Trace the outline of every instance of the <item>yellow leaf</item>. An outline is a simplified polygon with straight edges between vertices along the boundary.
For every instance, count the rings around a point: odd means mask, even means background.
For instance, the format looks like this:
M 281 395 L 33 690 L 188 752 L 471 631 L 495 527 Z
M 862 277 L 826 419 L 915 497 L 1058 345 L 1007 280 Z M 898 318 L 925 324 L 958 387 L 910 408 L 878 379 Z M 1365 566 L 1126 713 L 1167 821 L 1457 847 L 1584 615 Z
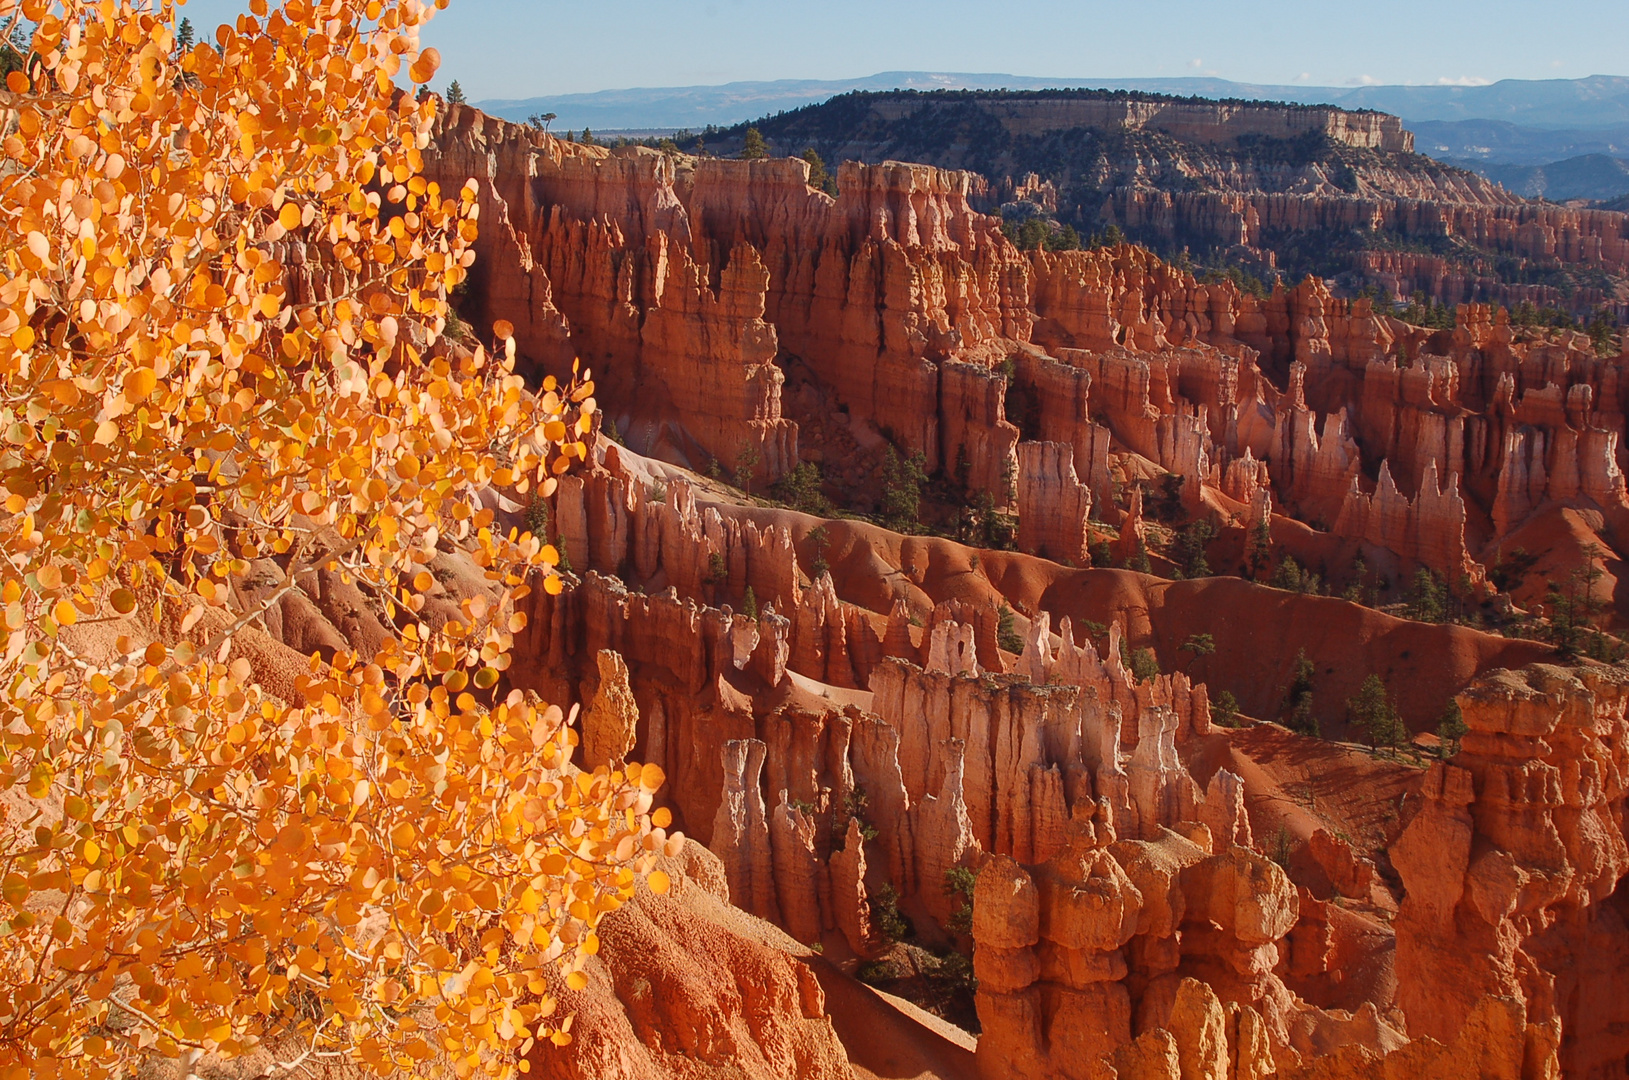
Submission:
M 574 991 L 582 991 L 588 986 L 588 978 L 582 971 L 573 971 L 567 976 L 566 981 L 568 988 Z
M 286 231 L 291 231 L 300 226 L 302 217 L 300 208 L 292 202 L 285 202 L 279 214 L 278 222 Z
M 421 53 L 419 58 L 410 66 L 409 73 L 415 83 L 428 83 L 434 76 L 440 65 L 440 54 L 435 48 L 427 48 Z
M 12 333 L 11 338 L 13 345 L 19 350 L 28 350 L 33 346 L 36 336 L 34 331 L 31 327 L 24 325 Z
M 101 852 L 100 846 L 93 840 L 85 840 L 82 853 L 85 862 L 90 865 L 94 865 L 98 862 Z
M 651 872 L 647 880 L 648 886 L 652 892 L 658 895 L 666 894 L 669 890 L 671 884 L 669 876 L 663 871 L 658 869 Z
M 126 400 L 134 404 L 145 400 L 156 389 L 157 379 L 156 372 L 149 368 L 138 368 L 128 373 L 125 378 L 123 390 Z
M 74 605 L 65 599 L 57 603 L 53 609 L 53 617 L 60 626 L 73 626 L 77 621 L 77 611 Z

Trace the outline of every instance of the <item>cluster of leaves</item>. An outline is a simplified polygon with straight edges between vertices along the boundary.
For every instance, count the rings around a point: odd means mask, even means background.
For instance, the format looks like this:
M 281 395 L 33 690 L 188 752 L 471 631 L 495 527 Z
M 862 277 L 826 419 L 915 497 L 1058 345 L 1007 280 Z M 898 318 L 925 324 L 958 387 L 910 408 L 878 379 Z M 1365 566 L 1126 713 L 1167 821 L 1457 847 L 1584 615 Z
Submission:
M 511 327 L 494 327 L 497 354 L 445 348 L 446 298 L 472 264 L 479 190 L 444 191 L 421 175 L 436 101 L 396 92 L 398 73 L 427 84 L 439 61 L 417 38 L 432 10 L 417 0 L 258 0 L 210 43 L 183 48 L 171 1 L 0 0 L 0 20 L 36 24 L 27 63 L 5 75 L 5 165 L 0 170 L 0 586 L 7 633 L 0 674 L 0 1075 L 128 1076 L 150 1055 L 240 1054 L 265 1041 L 297 1039 L 318 1057 L 353 1056 L 378 1073 L 510 1075 L 535 1040 L 570 1041 L 547 977 L 562 967 L 580 988 L 600 917 L 631 897 L 638 877 L 681 841 L 652 801 L 661 770 L 635 764 L 588 774 L 572 768 L 569 717 L 503 682 L 531 588 L 560 592 L 559 553 L 531 532 L 497 532 L 482 489 L 533 499 L 582 458 L 595 407 L 588 377 L 532 395 L 515 373 Z M 341 651 L 268 690 L 241 635 L 284 597 L 321 573 L 371 593 L 390 634 L 368 658 Z M 434 611 L 432 560 L 456 547 L 485 571 L 487 591 Z M 282 261 L 297 238 L 325 273 L 297 289 Z
M 834 850 L 844 850 L 850 822 L 857 820 L 860 826 L 860 833 L 863 841 L 868 842 L 877 838 L 881 833 L 866 817 L 869 807 L 868 799 L 864 786 L 856 785 L 844 795 L 841 812 L 833 816 L 832 834 Z
M 772 484 L 769 490 L 772 497 L 797 511 L 819 517 L 831 517 L 835 508 L 822 490 L 823 479 L 819 465 L 813 462 L 801 462 Z
M 1280 711 L 1289 729 L 1316 738 L 1320 733 L 1319 721 L 1313 710 L 1315 665 L 1302 648 L 1297 654 L 1292 665 L 1291 678 L 1285 690 L 1285 696 Z
M 1083 247 L 1080 235 L 1073 225 L 1061 225 L 1038 214 L 1021 218 L 1004 216 L 1001 228 L 1004 235 L 1022 251 L 1044 250 L 1049 251 L 1068 251 L 1079 250 Z M 1103 246 L 1094 242 L 1093 247 Z
M 1449 610 L 1449 595 L 1445 581 L 1426 567 L 1421 567 L 1415 572 L 1407 603 L 1408 618 L 1423 622 L 1440 623 L 1447 619 Z
M 1509 310 L 1510 324 L 1520 327 L 1582 331 L 1588 335 L 1598 355 L 1605 356 L 1616 355 L 1621 346 L 1616 321 L 1608 309 L 1598 309 L 1586 321 L 1561 308 L 1535 305 L 1531 300 L 1524 300 Z
M 1322 589 L 1322 581 L 1319 575 L 1301 567 L 1299 563 L 1291 556 L 1286 555 L 1276 568 L 1269 583 L 1272 587 L 1305 595 L 1318 595 Z
M 883 522 L 888 528 L 901 532 L 914 532 L 920 530 L 920 509 L 922 488 L 926 481 L 925 458 L 919 451 L 904 457 L 889 445 L 885 448 L 881 513 Z
M 1171 549 L 1171 559 L 1178 565 L 1177 577 L 1196 578 L 1210 576 L 1211 570 L 1207 556 L 1206 547 L 1217 534 L 1216 526 L 1208 519 L 1199 519 L 1189 523 L 1179 532 Z
M 998 648 L 1015 656 L 1022 656 L 1026 644 L 1021 634 L 1016 630 L 1014 614 L 1009 605 L 1004 602 L 1000 606 L 998 614 L 997 639 Z
M 1156 653 L 1150 648 L 1145 647 L 1132 650 L 1125 637 L 1119 639 L 1120 658 L 1125 667 L 1131 674 L 1135 683 L 1147 682 L 1161 673 Z
M 1208 633 L 1201 633 L 1189 636 L 1180 647 L 1180 651 L 1186 651 L 1191 654 L 1189 665 L 1195 660 L 1214 654 L 1216 650 L 1214 636 Z
M 885 883 L 870 900 L 872 924 L 876 931 L 887 941 L 897 943 L 915 935 L 909 920 L 899 909 L 897 892 L 891 883 Z
M 1436 730 L 1436 734 L 1439 740 L 1439 755 L 1445 760 L 1451 759 L 1458 754 L 1463 737 L 1470 731 L 1464 719 L 1462 709 L 1456 700 L 1451 700 L 1439 721 Z
M 965 506 L 960 518 L 957 534 L 959 540 L 988 550 L 1015 550 L 1018 524 L 1016 516 L 996 508 L 994 496 L 988 491 L 978 491 Z
M 830 536 L 825 525 L 821 525 L 810 531 L 806 539 L 814 553 L 809 570 L 811 581 L 816 581 L 829 572 L 830 567 L 825 555 L 830 545 Z
M 951 914 L 945 928 L 954 935 L 969 936 L 972 932 L 974 892 L 976 884 L 976 875 L 970 867 L 956 865 L 945 870 L 943 888 L 946 896 L 962 901 Z
M 1603 662 L 1614 663 L 1624 658 L 1627 650 L 1621 641 L 1605 633 L 1598 624 L 1607 606 L 1606 602 L 1595 594 L 1595 586 L 1605 574 L 1598 562 L 1606 553 L 1597 545 L 1590 545 L 1583 551 L 1588 562 L 1584 566 L 1571 571 L 1563 582 L 1553 583 L 1545 598 L 1548 611 L 1548 637 L 1562 657 L 1570 659 L 1582 656 Z
M 1362 732 L 1371 746 L 1394 750 L 1407 744 L 1409 740 L 1409 732 L 1390 700 L 1384 683 L 1377 674 L 1370 674 L 1353 696 L 1346 701 L 1349 719 Z
M 838 194 L 836 179 L 828 170 L 824 161 L 813 147 L 807 147 L 801 156 L 810 166 L 808 183 L 810 187 L 817 189 L 835 198 Z

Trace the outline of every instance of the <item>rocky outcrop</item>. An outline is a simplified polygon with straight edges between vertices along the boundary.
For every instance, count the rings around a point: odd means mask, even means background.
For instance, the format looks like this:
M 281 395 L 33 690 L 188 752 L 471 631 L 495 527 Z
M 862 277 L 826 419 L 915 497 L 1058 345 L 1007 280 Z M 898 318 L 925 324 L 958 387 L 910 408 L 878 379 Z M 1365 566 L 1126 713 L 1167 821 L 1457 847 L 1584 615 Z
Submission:
M 679 857 L 663 862 L 673 884 L 665 897 L 641 889 L 633 901 L 605 917 L 599 928 L 600 949 L 584 968 L 589 982 L 582 990 L 550 987 L 573 1022 L 568 1046 L 542 1045 L 528 1055 L 529 1074 L 556 1080 L 665 1080 L 696 1076 L 696 1069 L 755 1080 L 777 1080 L 790 1076 L 845 1080 L 853 1074 L 828 1014 L 825 996 L 810 964 L 820 962 L 773 928 L 731 911 L 719 861 L 692 842 Z
M 1072 446 L 1065 443 L 1018 443 L 1017 503 L 1019 515 L 1018 547 L 1023 551 L 1078 566 L 1089 565 L 1090 531 L 1087 524 L 1092 508 L 1092 493 L 1077 477 Z
M 1411 1032 L 1446 1042 L 1466 1027 L 1486 994 L 1513 999 L 1545 1039 L 1558 1039 L 1563 1074 L 1584 1077 L 1620 1067 L 1628 1048 L 1623 997 L 1612 990 L 1629 950 L 1620 884 L 1629 873 L 1629 852 L 1622 829 L 1629 678 L 1619 669 L 1591 668 L 1572 671 L 1536 665 L 1519 672 L 1495 671 L 1459 696 L 1469 732 L 1453 762 L 1434 765 L 1427 778 L 1418 811 L 1390 853 L 1407 891 L 1397 922 L 1399 998 Z

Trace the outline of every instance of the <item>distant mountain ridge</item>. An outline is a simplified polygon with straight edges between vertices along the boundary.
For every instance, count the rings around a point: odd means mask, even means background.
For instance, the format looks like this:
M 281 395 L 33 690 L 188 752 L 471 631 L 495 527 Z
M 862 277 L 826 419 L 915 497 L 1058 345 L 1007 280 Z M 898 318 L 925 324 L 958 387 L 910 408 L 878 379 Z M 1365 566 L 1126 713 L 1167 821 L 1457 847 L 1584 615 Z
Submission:
M 1603 201 L 1629 196 L 1629 158 L 1612 157 L 1604 154 L 1590 154 L 1538 165 L 1491 164 L 1472 160 L 1453 162 L 1502 185 L 1511 192 L 1531 198 L 1543 198 L 1556 202 L 1581 199 Z
M 1530 166 L 1541 165 L 1589 155 L 1629 157 L 1629 125 L 1592 128 L 1552 129 L 1524 126 L 1497 120 L 1463 120 L 1459 121 L 1410 121 L 1406 126 L 1416 134 L 1416 151 L 1446 161 L 1495 163 Z
M 1241 83 L 1217 78 L 1147 78 L 1033 77 L 1004 74 L 895 71 L 850 80 L 784 80 L 670 88 L 638 88 L 522 99 L 490 100 L 477 103 L 485 112 L 519 122 L 537 114 L 555 112 L 559 128 L 700 130 L 710 125 L 726 127 L 754 118 L 811 104 L 854 90 L 879 91 L 902 89 L 1030 90 L 1064 88 L 1122 89 L 1185 96 L 1266 100 L 1378 110 L 1399 116 L 1412 124 L 1492 121 L 1549 131 L 1629 127 L 1629 76 L 1597 75 L 1575 80 L 1504 80 L 1483 86 L 1400 85 L 1325 87 Z

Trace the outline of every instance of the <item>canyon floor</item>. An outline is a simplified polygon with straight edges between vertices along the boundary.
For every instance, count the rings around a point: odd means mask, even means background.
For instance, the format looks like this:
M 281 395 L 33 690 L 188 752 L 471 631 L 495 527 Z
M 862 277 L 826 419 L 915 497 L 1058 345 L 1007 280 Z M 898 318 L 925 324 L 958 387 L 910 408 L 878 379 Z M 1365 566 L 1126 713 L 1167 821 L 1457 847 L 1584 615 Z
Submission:
M 608 916 L 587 989 L 559 994 L 576 1018 L 571 1046 L 532 1051 L 530 1076 L 573 1077 L 1469 1078 L 1624 1077 L 1629 1047 L 1626 801 L 1629 677 L 1618 632 L 1629 624 L 1625 340 L 1513 325 L 1503 308 L 1460 304 L 1449 328 L 1412 324 L 1312 278 L 1261 297 L 1184 271 L 1135 246 L 1022 251 L 972 202 L 982 178 L 922 164 L 844 162 L 828 195 L 800 159 L 732 160 L 582 145 L 451 106 L 426 151 L 426 171 L 450 189 L 478 180 L 481 239 L 453 344 L 510 322 L 528 376 L 592 368 L 602 417 L 584 459 L 547 500 L 490 499 L 500 527 L 543 534 L 563 552 L 569 588 L 533 594 L 509 682 L 581 713 L 583 762 L 652 761 L 669 777 L 661 798 L 692 842 L 667 865 L 677 887 Z M 267 626 L 267 656 L 296 657 L 370 639 L 373 600 L 326 578 L 284 598 Z M 453 605 L 478 579 L 462 553 L 445 551 L 431 600 Z M 1583 241 L 1565 220 L 1541 215 L 1512 228 L 1527 243 Z M 1629 215 L 1588 220 L 1611 259 L 1629 249 Z M 320 260 L 290 257 L 296 292 L 324 293 Z

